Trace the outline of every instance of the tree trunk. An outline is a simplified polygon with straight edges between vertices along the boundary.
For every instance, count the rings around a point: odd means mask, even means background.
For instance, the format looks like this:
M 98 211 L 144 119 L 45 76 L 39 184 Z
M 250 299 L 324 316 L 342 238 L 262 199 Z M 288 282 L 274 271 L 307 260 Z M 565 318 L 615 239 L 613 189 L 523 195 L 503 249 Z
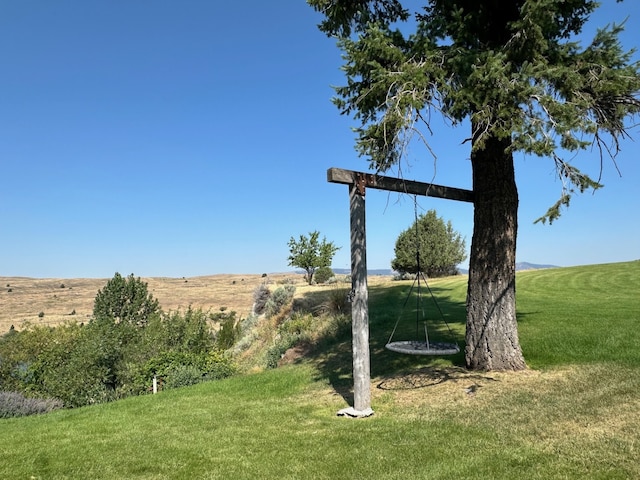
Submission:
M 483 150 L 471 152 L 473 174 L 474 208 L 474 229 L 471 248 L 467 300 L 467 316 L 465 357 L 467 368 L 474 370 L 520 370 L 526 368 L 519 342 L 516 319 L 515 272 L 518 198 L 512 153 L 505 151 L 510 145 L 510 139 L 489 138 Z

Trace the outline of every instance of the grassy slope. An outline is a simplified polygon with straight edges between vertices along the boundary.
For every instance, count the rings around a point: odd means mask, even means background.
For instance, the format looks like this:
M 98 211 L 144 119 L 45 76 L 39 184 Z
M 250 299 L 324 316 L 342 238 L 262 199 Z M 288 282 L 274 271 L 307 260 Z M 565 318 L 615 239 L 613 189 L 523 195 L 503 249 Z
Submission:
M 34 417 L 2 421 L 0 431 L 0 478 L 434 478 L 640 478 L 640 467 L 636 460 L 640 436 L 640 298 L 640 262 L 524 272 L 518 275 L 518 307 L 521 340 L 525 356 L 534 370 L 517 374 L 469 373 L 460 368 L 461 356 L 449 359 L 403 356 L 383 350 L 408 284 L 371 288 L 371 328 L 374 417 L 355 421 L 335 417 L 335 412 L 349 403 L 350 347 L 348 337 L 323 343 L 322 348 L 300 364 L 258 374 L 108 404 Z M 463 331 L 465 282 L 462 277 L 431 282 L 443 311 L 461 340 Z

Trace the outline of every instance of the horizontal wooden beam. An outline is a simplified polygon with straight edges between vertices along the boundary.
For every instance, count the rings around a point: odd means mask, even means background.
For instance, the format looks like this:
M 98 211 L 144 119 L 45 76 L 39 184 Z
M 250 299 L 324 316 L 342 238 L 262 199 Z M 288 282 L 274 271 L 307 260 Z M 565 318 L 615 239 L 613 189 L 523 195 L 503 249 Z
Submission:
M 327 172 L 327 178 L 328 182 L 333 183 L 356 185 L 361 195 L 364 195 L 366 188 L 371 188 L 415 195 L 427 196 L 473 203 L 474 199 L 473 191 L 462 189 L 384 176 L 336 168 L 329 168 Z

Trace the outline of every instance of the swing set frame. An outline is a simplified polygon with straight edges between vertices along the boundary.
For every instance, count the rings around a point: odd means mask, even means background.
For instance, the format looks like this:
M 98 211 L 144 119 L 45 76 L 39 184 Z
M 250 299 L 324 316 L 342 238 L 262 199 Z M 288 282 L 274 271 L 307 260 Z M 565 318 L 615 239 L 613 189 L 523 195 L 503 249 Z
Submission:
M 350 294 L 352 309 L 352 338 L 354 397 L 354 406 L 339 411 L 338 415 L 358 418 L 372 415 L 369 334 L 366 246 L 365 197 L 367 187 L 371 188 L 409 194 L 442 198 L 473 203 L 474 197 L 473 191 L 437 185 L 336 168 L 330 168 L 327 172 L 327 182 L 349 185 L 351 245 L 351 267 L 352 289 Z

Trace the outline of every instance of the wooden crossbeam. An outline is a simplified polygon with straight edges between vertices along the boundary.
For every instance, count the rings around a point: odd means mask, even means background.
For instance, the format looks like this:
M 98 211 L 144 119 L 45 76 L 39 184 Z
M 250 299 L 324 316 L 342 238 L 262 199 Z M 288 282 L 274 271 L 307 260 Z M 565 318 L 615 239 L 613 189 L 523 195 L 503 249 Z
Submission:
M 366 188 L 371 188 L 396 192 L 448 199 L 473 203 L 474 199 L 473 191 L 462 189 L 415 181 L 401 179 L 337 168 L 329 168 L 327 172 L 327 182 L 334 183 L 354 185 L 358 188 L 360 195 L 365 195 Z

